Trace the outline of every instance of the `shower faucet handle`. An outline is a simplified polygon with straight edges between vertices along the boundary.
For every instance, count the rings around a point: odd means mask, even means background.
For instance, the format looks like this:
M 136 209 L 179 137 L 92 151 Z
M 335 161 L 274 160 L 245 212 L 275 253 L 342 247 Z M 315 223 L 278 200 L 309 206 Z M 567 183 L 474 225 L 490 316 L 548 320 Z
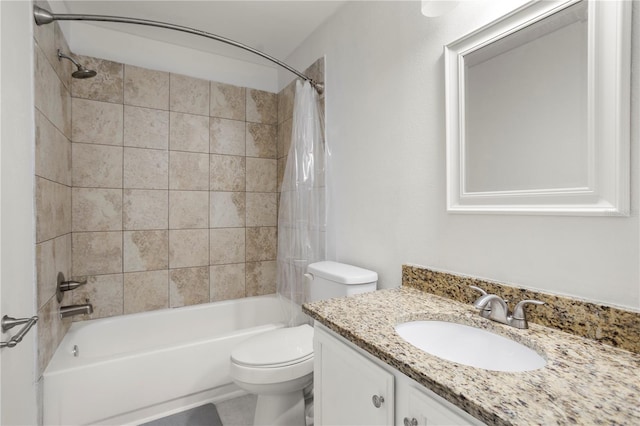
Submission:
M 70 280 L 66 280 L 63 273 L 59 272 L 57 276 L 56 296 L 58 303 L 62 302 L 64 296 L 64 292 L 72 291 L 83 285 L 87 285 L 87 280 L 81 281 Z
M 74 290 L 79 287 L 87 284 L 87 280 L 86 279 L 82 281 L 78 281 L 72 280 L 62 281 L 60 284 L 60 290 L 63 292 L 70 291 Z

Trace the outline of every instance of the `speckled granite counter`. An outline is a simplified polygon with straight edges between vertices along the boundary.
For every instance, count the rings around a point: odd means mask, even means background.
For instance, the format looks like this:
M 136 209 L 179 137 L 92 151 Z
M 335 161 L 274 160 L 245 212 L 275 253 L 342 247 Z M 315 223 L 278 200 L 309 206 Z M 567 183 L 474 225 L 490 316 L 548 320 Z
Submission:
M 531 323 L 528 330 L 520 330 L 481 318 L 472 306 L 406 287 L 389 290 L 382 290 L 353 297 L 314 302 L 304 305 L 304 312 L 342 336 L 476 417 L 491 425 L 528 424 L 609 424 L 640 425 L 640 355 L 550 328 Z M 547 365 L 539 370 L 516 373 L 489 371 L 461 365 L 427 354 L 403 340 L 395 333 L 394 324 L 419 319 L 447 320 L 475 326 L 509 337 L 526 345 L 535 350 L 547 359 Z

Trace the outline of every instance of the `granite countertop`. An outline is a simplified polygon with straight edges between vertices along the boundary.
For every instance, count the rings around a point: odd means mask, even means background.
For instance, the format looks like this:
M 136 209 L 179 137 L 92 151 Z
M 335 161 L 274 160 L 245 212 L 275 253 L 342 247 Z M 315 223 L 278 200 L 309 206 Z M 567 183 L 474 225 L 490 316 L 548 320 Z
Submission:
M 530 322 L 527 330 L 520 330 L 482 318 L 472 306 L 407 287 L 402 287 L 348 297 L 308 303 L 302 308 L 306 313 L 335 332 L 484 422 L 501 425 L 522 424 L 607 424 L 640 425 L 640 355 Z M 541 369 L 527 372 L 496 372 L 461 365 L 427 354 L 403 340 L 395 333 L 394 326 L 402 322 L 427 319 L 451 321 L 479 327 L 513 339 L 535 350 L 547 360 L 547 365 Z

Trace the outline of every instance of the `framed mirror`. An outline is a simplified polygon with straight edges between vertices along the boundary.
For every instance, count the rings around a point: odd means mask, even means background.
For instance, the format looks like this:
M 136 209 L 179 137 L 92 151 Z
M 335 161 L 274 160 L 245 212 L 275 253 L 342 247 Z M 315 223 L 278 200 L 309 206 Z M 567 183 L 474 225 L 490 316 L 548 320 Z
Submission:
M 449 212 L 589 215 L 629 215 L 630 61 L 631 1 L 607 1 L 566 0 L 532 2 L 497 20 L 445 46 L 447 158 L 447 207 Z

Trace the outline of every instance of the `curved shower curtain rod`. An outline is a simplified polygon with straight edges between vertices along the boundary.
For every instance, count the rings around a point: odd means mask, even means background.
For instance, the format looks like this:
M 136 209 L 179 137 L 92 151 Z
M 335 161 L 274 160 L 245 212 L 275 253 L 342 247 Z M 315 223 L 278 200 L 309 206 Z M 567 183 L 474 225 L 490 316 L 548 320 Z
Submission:
M 308 81 L 316 90 L 321 95 L 324 90 L 324 84 L 316 81 L 285 63 L 271 56 L 249 46 L 224 37 L 193 28 L 151 20 L 116 16 L 73 14 L 55 14 L 38 6 L 34 6 L 34 18 L 35 22 L 38 26 L 48 24 L 55 21 L 87 21 L 108 22 L 134 24 L 162 28 L 183 32 L 204 37 L 225 43 L 245 50 L 262 57 L 293 73 L 304 80 Z

